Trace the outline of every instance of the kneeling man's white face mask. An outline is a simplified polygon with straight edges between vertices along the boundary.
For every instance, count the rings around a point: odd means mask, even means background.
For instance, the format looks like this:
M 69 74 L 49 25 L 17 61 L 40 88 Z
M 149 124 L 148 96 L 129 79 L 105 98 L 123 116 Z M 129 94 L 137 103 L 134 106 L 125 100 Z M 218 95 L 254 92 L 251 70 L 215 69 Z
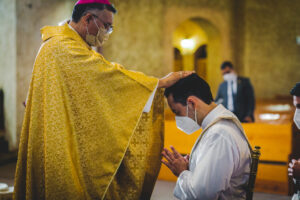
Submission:
M 201 128 L 198 124 L 197 121 L 197 116 L 196 107 L 195 110 L 195 120 L 192 119 L 188 117 L 188 103 L 187 106 L 187 116 L 177 116 L 175 117 L 177 128 L 189 135 L 195 132 Z
M 298 129 L 300 129 L 300 108 L 296 108 L 296 110 L 294 116 L 294 121 Z

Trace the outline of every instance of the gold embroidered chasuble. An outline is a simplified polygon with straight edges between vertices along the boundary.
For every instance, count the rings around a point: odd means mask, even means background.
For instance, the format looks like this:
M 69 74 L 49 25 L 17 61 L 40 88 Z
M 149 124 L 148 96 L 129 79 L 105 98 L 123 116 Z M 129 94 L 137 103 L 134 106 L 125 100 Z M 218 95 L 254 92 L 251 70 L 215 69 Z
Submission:
M 160 167 L 160 155 L 163 145 L 163 95 L 161 89 L 156 92 L 151 111 L 143 114 L 143 109 L 147 101 L 157 84 L 158 80 L 140 73 L 127 70 L 119 65 L 108 62 L 99 54 L 90 48 L 79 35 L 66 25 L 55 27 L 45 27 L 41 30 L 43 43 L 36 58 L 30 85 L 20 141 L 15 181 L 15 188 L 14 199 L 66 199 L 70 200 L 83 199 L 149 199 L 151 195 Z

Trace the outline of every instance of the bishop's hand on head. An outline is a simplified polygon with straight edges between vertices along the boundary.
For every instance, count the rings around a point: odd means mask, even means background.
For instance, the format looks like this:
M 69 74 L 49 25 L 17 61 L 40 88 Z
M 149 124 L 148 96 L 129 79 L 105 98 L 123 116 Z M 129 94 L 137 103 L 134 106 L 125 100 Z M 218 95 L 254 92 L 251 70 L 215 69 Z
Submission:
M 181 79 L 186 77 L 196 72 L 192 71 L 179 71 L 177 72 L 172 72 L 167 75 L 159 80 L 158 87 L 159 88 L 167 88 L 171 86 Z

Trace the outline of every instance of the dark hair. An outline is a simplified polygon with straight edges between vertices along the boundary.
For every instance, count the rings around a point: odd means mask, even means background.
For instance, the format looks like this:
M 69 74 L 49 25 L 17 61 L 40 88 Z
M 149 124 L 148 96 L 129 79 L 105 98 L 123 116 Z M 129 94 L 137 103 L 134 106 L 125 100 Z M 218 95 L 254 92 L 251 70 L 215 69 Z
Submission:
M 113 5 L 94 3 L 90 3 L 92 4 L 79 4 L 75 5 L 75 6 L 72 13 L 72 21 L 75 21 L 73 22 L 78 23 L 80 21 L 81 17 L 83 17 L 86 12 L 93 9 L 103 10 L 106 9 L 114 13 L 114 15 L 117 11 Z
M 300 82 L 297 82 L 299 83 L 295 83 L 297 84 L 291 89 L 290 94 L 294 96 L 300 97 Z
M 172 86 L 166 89 L 164 94 L 167 98 L 170 94 L 172 94 L 175 102 L 180 103 L 183 105 L 187 105 L 187 98 L 190 96 L 195 96 L 202 100 L 204 102 L 209 105 L 213 101 L 213 97 L 211 92 L 210 87 L 206 81 L 201 78 L 196 74 L 191 74 L 191 75 L 184 78 L 180 80 Z
M 233 65 L 230 61 L 226 61 L 222 63 L 221 66 L 221 70 L 225 69 L 227 67 L 231 68 L 232 69 L 233 69 Z

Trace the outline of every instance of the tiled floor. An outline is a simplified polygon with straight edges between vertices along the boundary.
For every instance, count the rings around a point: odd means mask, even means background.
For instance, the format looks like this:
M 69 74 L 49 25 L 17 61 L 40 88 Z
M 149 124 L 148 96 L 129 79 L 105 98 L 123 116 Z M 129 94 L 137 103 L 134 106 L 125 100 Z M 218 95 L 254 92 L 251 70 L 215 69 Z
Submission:
M 177 199 L 173 197 L 173 189 L 176 183 L 172 182 L 162 181 L 157 181 L 154 190 L 151 200 L 175 200 Z M 14 175 L 15 171 L 15 163 L 11 163 L 6 165 L 0 166 L 0 182 L 8 184 L 9 186 L 13 186 Z M 276 195 L 260 193 L 255 193 L 254 196 L 254 200 L 289 200 L 292 198 L 288 196 Z
M 12 164 L 8 164 L 6 165 L 0 166 L 0 183 L 5 183 L 9 185 L 9 186 L 13 186 L 14 182 L 15 168 L 16 163 L 10 163 Z
M 173 197 L 173 189 L 175 186 L 175 182 L 159 181 L 157 181 L 157 182 L 154 189 L 151 200 L 177 200 L 175 199 L 177 198 Z M 256 200 L 291 200 L 291 197 L 287 196 L 279 195 L 268 194 L 262 193 L 254 193 L 254 195 L 253 199 Z

